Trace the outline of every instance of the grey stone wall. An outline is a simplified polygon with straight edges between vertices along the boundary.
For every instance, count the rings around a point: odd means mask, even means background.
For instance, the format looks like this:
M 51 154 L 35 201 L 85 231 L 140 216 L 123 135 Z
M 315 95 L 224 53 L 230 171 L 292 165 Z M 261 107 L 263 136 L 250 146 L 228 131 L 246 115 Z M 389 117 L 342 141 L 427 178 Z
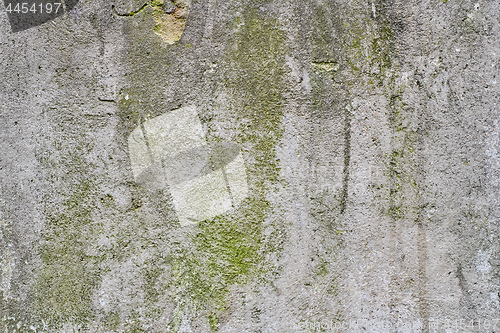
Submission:
M 190 1 L 90 0 L 71 5 L 72 9 L 52 21 L 13 33 L 4 6 L 0 15 L 0 182 L 0 332 L 500 332 L 500 272 L 499 231 L 500 199 L 499 74 L 500 2 L 492 0 L 315 0 L 308 2 L 288 0 L 194 0 Z M 150 154 L 152 142 L 144 125 L 187 106 L 196 109 L 206 148 L 228 141 L 238 147 L 244 162 L 244 176 L 238 176 L 248 187 L 240 204 L 234 200 L 207 220 L 181 223 L 174 183 L 163 182 L 162 165 L 146 172 L 144 182 L 134 177 L 129 138 L 133 130 L 142 128 Z M 202 179 L 193 170 L 208 162 L 204 175 L 217 171 L 229 155 L 211 151 L 206 160 L 193 152 L 185 155 L 188 179 Z M 225 183 L 208 180 L 180 198 L 206 204 L 206 191 L 232 191 L 225 172 Z

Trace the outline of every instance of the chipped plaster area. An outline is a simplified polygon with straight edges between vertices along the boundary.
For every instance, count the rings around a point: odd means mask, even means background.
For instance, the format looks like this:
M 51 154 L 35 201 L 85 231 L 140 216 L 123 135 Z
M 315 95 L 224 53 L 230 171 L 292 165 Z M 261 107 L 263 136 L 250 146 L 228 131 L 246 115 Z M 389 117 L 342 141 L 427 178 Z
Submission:
M 156 23 L 154 30 L 156 34 L 162 38 L 165 43 L 169 44 L 173 44 L 180 39 L 184 30 L 191 2 L 190 0 L 177 0 L 173 1 L 167 0 L 159 0 L 151 2 L 154 9 L 153 17 Z

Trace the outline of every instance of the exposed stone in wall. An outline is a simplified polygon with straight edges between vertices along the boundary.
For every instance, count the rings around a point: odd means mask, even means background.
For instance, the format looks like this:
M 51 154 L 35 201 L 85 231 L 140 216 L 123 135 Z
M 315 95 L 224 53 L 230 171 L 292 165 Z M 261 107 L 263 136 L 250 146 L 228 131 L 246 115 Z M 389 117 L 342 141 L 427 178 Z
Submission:
M 168 1 L 163 1 L 154 1 L 152 4 L 154 11 L 153 15 L 156 23 L 154 30 L 167 44 L 172 44 L 180 39 L 185 27 L 186 20 L 189 14 L 190 0 L 178 0 L 174 2 Z

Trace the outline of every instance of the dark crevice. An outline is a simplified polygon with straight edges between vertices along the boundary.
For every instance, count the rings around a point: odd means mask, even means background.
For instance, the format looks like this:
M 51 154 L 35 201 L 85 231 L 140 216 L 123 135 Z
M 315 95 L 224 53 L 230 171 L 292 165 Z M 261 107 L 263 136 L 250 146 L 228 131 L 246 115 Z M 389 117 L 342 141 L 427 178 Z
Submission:
M 342 191 L 340 201 L 340 213 L 344 214 L 346 207 L 346 203 L 348 195 L 349 180 L 350 168 L 351 146 L 351 106 L 348 104 L 345 110 L 344 131 L 344 163 L 342 185 Z
M 107 102 L 116 103 L 116 100 L 112 99 L 110 99 L 98 97 L 98 100 L 102 102 Z
M 456 276 L 458 280 L 458 285 L 462 293 L 462 296 L 460 302 L 462 306 L 466 309 L 473 310 L 475 309 L 475 306 L 471 300 L 471 293 L 465 276 L 464 276 L 462 263 L 459 262 L 457 266 L 456 275 Z
M 154 155 L 151 148 L 150 142 L 149 142 L 147 133 L 145 129 L 145 117 L 141 114 L 143 113 L 139 111 L 140 115 L 140 127 L 146 146 L 148 155 L 152 164 L 156 163 L 155 162 Z
M 133 11 L 126 13 L 121 13 L 117 11 L 115 5 L 112 5 L 112 10 L 115 15 L 122 17 L 126 17 L 133 16 L 139 13 L 145 9 L 149 4 L 149 2 L 145 2 L 137 11 Z

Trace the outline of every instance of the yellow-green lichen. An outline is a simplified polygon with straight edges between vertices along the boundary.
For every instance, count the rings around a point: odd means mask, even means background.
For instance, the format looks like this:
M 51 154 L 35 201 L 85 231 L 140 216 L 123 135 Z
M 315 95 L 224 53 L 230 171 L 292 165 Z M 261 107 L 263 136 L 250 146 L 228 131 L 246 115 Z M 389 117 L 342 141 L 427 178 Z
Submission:
M 313 69 L 317 69 L 327 71 L 325 72 L 335 71 L 339 70 L 340 66 L 339 67 L 339 63 L 335 62 L 313 62 L 311 65 Z

